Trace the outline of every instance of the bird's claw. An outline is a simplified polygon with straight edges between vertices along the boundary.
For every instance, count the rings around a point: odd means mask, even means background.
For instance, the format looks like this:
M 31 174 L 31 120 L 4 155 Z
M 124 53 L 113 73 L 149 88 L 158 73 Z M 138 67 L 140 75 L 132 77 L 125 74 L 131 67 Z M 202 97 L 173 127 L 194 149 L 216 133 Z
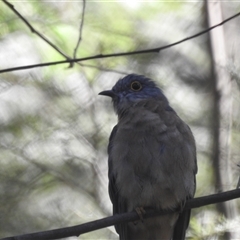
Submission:
M 138 207 L 136 208 L 135 209 L 135 210 L 137 213 L 141 221 L 143 222 L 144 217 L 143 219 L 144 214 L 146 214 L 146 212 L 143 207 Z
M 186 199 L 182 201 L 179 208 L 181 209 L 179 209 L 181 214 L 182 211 L 183 213 L 184 206 L 185 208 L 186 200 Z

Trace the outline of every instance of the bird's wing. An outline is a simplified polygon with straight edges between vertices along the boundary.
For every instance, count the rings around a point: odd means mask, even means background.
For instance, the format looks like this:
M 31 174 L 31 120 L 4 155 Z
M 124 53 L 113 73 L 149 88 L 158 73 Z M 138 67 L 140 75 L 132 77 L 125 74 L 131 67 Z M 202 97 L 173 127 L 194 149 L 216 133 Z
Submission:
M 186 231 L 189 225 L 191 212 L 191 208 L 190 210 L 187 210 L 180 213 L 177 221 L 174 228 L 172 240 L 185 240 Z M 198 169 L 197 165 L 196 150 L 195 142 L 192 135 L 190 127 L 187 125 L 185 125 L 189 131 L 189 136 L 191 139 L 191 135 L 193 140 L 189 142 L 195 143 L 191 146 L 195 148 L 195 158 L 193 159 L 194 163 L 192 167 L 192 168 L 194 179 L 193 178 L 194 184 L 194 189 L 192 193 L 189 194 L 191 195 L 186 196 L 186 200 L 191 199 L 192 199 L 195 193 L 196 187 L 196 176 Z M 182 204 L 182 208 L 184 206 L 185 202 L 185 200 Z M 175 116 L 178 118 L 178 117 L 176 114 Z M 183 123 L 185 122 L 180 121 Z
M 112 170 L 112 163 L 111 152 L 113 144 L 113 141 L 117 131 L 117 124 L 113 129 L 110 136 L 108 148 L 108 156 L 109 154 L 108 164 L 109 170 L 108 168 L 109 186 L 109 194 L 111 201 L 113 205 L 113 214 L 123 213 L 127 211 L 126 204 L 126 203 L 122 197 L 118 194 L 118 190 L 115 182 L 115 178 L 114 174 Z M 115 228 L 120 237 L 120 240 L 128 239 L 127 238 L 127 228 L 126 224 L 117 224 L 119 225 L 115 225 Z

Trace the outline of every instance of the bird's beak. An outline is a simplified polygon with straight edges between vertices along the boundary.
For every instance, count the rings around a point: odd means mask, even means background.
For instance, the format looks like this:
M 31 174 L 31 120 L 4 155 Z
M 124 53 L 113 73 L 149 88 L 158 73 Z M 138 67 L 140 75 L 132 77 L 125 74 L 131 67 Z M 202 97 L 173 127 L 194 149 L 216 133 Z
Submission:
M 116 94 L 111 90 L 105 90 L 107 91 L 103 91 L 98 94 L 101 95 L 108 96 L 112 98 L 116 97 Z

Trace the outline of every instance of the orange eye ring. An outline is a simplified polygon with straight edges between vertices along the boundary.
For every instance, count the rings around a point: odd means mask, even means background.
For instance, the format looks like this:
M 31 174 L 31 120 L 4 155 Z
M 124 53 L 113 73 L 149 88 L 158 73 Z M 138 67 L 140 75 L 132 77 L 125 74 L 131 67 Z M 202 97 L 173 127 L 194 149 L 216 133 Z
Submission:
M 142 86 L 140 82 L 138 81 L 134 81 L 132 82 L 130 88 L 131 86 L 131 90 L 136 91 L 140 91 L 142 88 Z

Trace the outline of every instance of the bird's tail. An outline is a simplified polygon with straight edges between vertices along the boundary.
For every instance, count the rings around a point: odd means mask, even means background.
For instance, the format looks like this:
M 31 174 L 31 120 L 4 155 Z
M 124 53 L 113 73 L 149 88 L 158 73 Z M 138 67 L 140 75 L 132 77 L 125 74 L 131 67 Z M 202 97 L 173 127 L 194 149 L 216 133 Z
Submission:
M 175 226 L 173 235 L 172 240 L 184 240 L 185 238 L 186 230 L 188 227 L 190 219 L 191 210 L 187 210 L 180 213 L 180 214 Z

